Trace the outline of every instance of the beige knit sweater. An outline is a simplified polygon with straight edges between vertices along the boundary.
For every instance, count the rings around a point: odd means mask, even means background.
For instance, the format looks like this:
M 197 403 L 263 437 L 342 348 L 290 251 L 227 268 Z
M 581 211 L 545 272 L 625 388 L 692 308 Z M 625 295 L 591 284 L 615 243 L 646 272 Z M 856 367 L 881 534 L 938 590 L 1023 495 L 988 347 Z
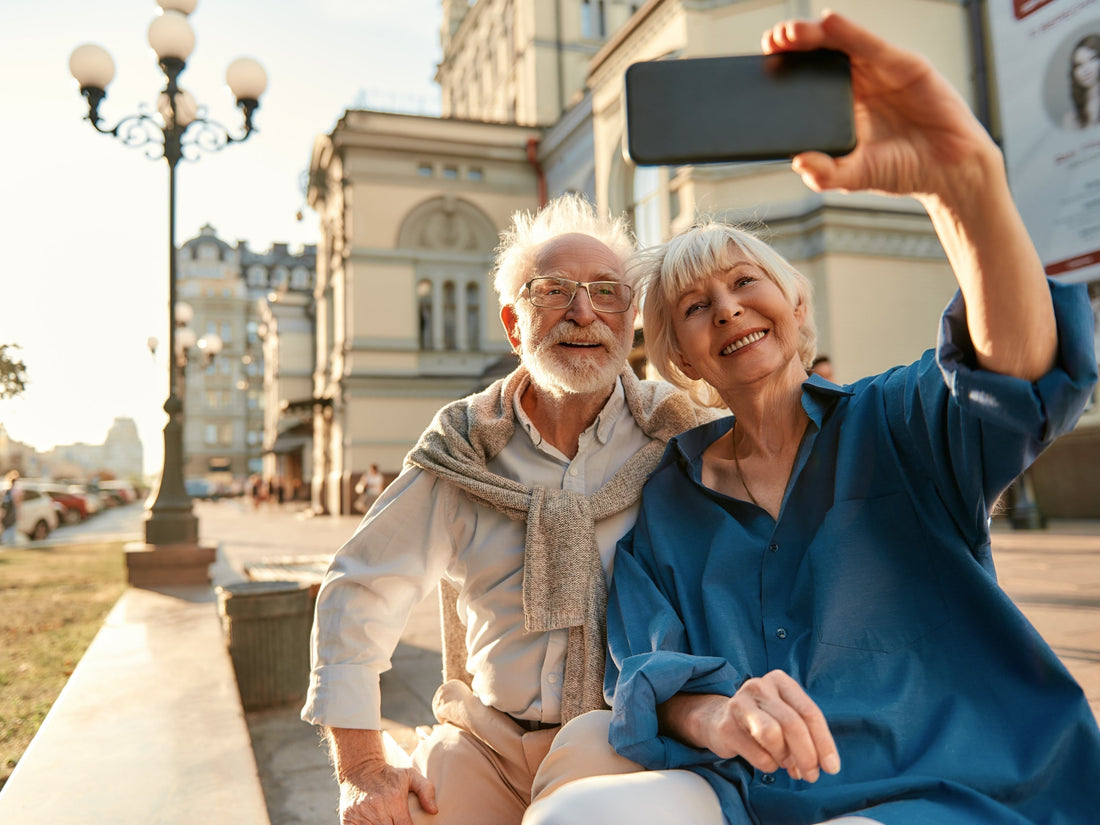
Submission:
M 715 417 L 718 412 L 697 407 L 687 397 L 667 384 L 638 380 L 628 368 L 621 375 L 626 402 L 638 425 L 653 441 L 630 458 L 604 487 L 591 496 L 537 486 L 533 487 L 493 474 L 486 466 L 512 438 L 515 427 L 513 398 L 531 379 L 523 366 L 483 391 L 442 408 L 405 460 L 461 488 L 476 502 L 498 510 L 514 520 L 527 522 L 523 585 L 524 624 L 529 632 L 569 628 L 562 702 L 562 723 L 588 710 L 605 707 L 602 690 L 606 636 L 605 618 L 607 587 L 595 538 L 594 523 L 631 506 L 638 498 L 644 482 L 655 467 L 669 437 Z M 441 599 L 444 629 L 444 678 L 467 678 L 464 633 L 455 610 L 453 589 L 446 588 L 447 597 Z

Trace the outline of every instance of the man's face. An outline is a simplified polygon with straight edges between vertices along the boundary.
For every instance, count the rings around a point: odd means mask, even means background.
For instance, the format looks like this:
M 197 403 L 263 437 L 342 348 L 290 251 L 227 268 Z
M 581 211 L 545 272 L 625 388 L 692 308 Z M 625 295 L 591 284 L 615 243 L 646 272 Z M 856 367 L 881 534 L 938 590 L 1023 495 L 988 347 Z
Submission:
M 633 304 L 624 312 L 613 313 L 594 310 L 586 289 L 578 287 L 571 304 L 561 310 L 534 306 L 525 292 L 511 305 L 504 308 L 502 315 L 510 339 L 530 373 L 535 386 L 556 396 L 571 394 L 594 394 L 609 391 L 624 365 L 632 344 L 635 309 Z M 569 234 L 547 241 L 538 251 L 535 258 L 535 276 L 551 276 L 579 282 L 612 281 L 620 282 L 624 279 L 622 262 L 606 245 L 586 235 Z

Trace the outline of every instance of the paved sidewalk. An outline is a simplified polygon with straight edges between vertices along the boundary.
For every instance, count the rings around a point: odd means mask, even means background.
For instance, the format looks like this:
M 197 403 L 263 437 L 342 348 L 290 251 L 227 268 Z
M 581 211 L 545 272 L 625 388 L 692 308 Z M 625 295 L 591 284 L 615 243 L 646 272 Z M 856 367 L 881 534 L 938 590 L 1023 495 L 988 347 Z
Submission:
M 1083 686 L 1095 712 L 1100 719 L 1100 522 L 1058 523 L 1043 531 L 1014 531 L 998 525 L 994 535 L 994 554 L 1001 583 Z M 337 792 L 326 755 L 313 728 L 299 720 L 297 706 L 247 714 L 272 825 L 336 825 Z M 220 542 L 225 561 L 216 568 L 216 584 L 241 576 L 245 565 L 269 558 L 330 554 L 354 531 L 358 517 L 307 517 L 301 512 L 271 509 L 254 512 L 244 500 L 196 504 L 203 539 Z M 433 596 L 417 608 L 394 659 L 394 668 L 383 676 L 383 711 L 387 728 L 402 745 L 414 743 L 416 725 L 431 724 L 430 699 L 440 681 L 438 611 Z
M 270 560 L 300 557 L 329 556 L 352 535 L 361 518 L 352 516 L 314 516 L 292 505 L 252 507 L 249 501 L 241 499 L 195 503 L 202 541 L 219 544 L 219 561 L 214 568 L 214 585 L 228 584 L 246 578 L 246 567 Z M 326 752 L 314 727 L 299 719 L 300 702 L 286 707 L 247 713 L 246 717 L 272 825 L 336 825 L 338 793 Z M 416 743 L 415 727 L 434 723 L 430 701 L 441 680 L 440 635 L 437 596 L 433 593 L 415 609 L 393 659 L 393 668 L 382 676 L 384 728 L 407 750 Z

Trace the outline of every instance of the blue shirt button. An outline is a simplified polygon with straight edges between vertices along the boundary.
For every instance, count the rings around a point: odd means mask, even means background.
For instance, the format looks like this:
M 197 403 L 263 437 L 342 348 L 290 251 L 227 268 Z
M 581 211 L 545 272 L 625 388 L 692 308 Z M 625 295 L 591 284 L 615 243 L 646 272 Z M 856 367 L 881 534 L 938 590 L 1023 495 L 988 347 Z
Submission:
M 787 636 L 787 630 L 782 627 L 778 627 L 775 632 L 776 637 L 780 639 L 785 639 Z
M 761 781 L 766 785 L 770 785 L 774 783 L 776 778 L 773 774 L 766 774 L 761 777 Z
M 775 542 L 771 542 L 768 547 L 769 551 L 773 553 L 777 552 L 778 548 L 778 544 Z

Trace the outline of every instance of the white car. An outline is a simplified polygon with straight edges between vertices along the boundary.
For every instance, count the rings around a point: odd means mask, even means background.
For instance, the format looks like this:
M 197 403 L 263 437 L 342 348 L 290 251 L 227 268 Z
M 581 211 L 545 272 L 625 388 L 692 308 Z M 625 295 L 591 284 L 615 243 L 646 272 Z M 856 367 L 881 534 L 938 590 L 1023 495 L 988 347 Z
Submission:
M 38 490 L 21 488 L 21 501 L 18 507 L 16 529 L 32 540 L 38 541 L 46 539 L 59 523 L 59 517 L 52 498 L 47 494 Z

